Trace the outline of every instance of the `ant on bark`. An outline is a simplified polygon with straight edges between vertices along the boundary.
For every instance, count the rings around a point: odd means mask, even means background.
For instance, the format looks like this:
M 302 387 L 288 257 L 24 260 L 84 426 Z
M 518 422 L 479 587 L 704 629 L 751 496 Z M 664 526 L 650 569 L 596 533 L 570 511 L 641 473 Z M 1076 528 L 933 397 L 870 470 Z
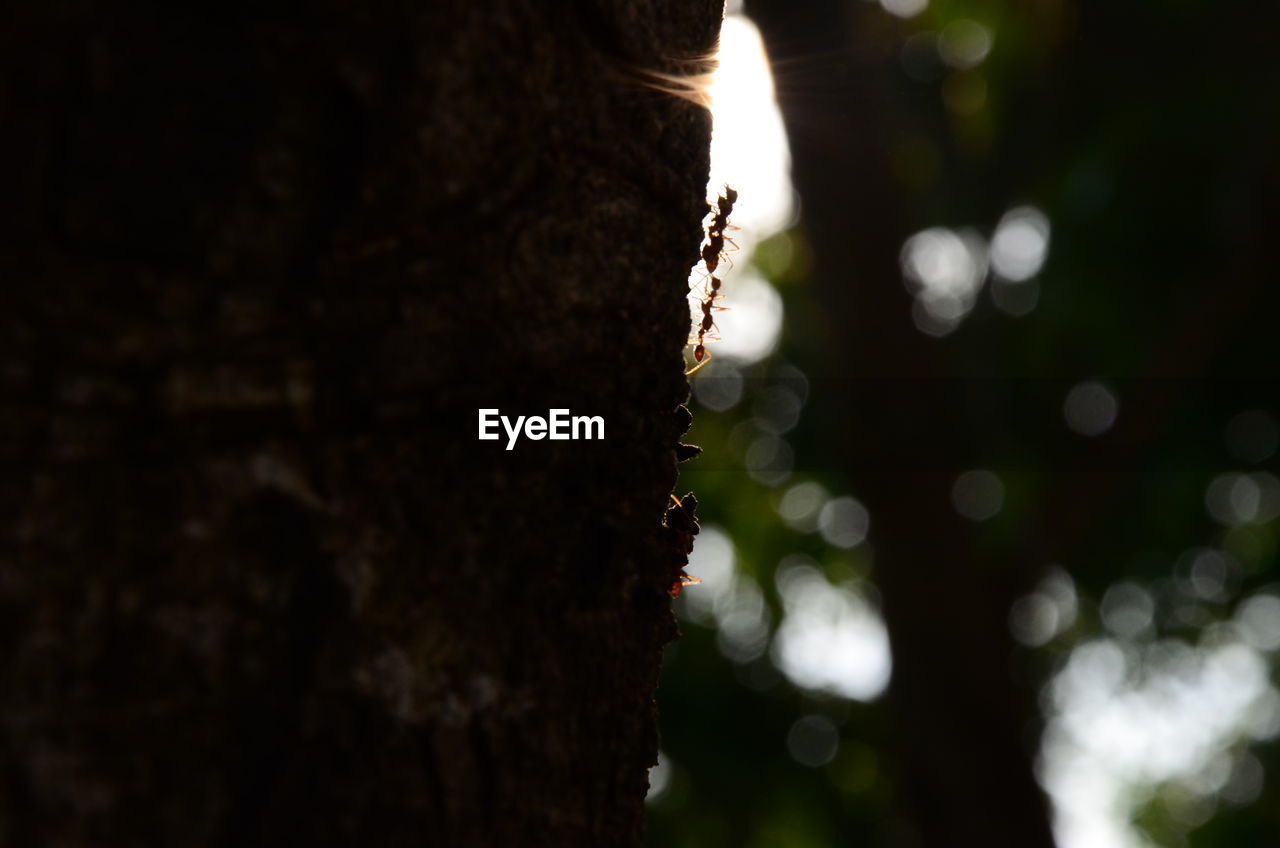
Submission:
M 675 532 L 678 553 L 685 560 L 693 548 L 693 537 L 699 533 L 700 528 L 696 518 L 697 498 L 691 493 L 687 493 L 682 500 L 673 494 L 669 495 L 674 506 L 668 506 L 665 517 L 667 526 Z M 690 576 L 681 568 L 669 587 L 668 592 L 671 597 L 677 597 L 685 586 L 694 585 L 703 582 L 698 578 Z
M 702 319 L 694 324 L 697 328 L 696 338 L 691 338 L 690 343 L 694 344 L 693 357 L 696 363 L 685 375 L 692 374 L 708 362 L 711 358 L 704 343 L 717 337 L 707 335 L 715 325 L 711 315 L 712 309 L 721 310 L 726 308 L 714 305 L 723 295 L 720 290 L 723 281 L 714 275 L 722 260 L 732 268 L 725 247 L 726 243 L 736 249 L 739 245 L 725 233 L 729 227 L 728 218 L 738 198 L 738 192 L 726 185 L 724 193 L 717 197 L 716 205 L 710 207 L 711 219 L 707 226 L 707 241 L 701 250 L 701 258 L 706 268 L 709 282 L 704 288 L 705 298 L 701 303 Z
M 711 208 L 713 216 L 708 228 L 708 241 L 702 251 L 702 257 L 709 273 L 715 272 L 721 260 L 728 262 L 724 244 L 730 244 L 736 249 L 739 245 L 725 233 L 729 227 L 728 218 L 738 198 L 737 191 L 726 185 L 724 193 L 717 198 L 716 206 Z
M 694 358 L 699 364 L 686 373 L 691 373 L 703 364 L 705 364 L 704 357 L 709 360 L 709 355 L 706 351 L 705 342 L 715 340 L 718 336 L 708 335 L 710 330 L 714 327 L 714 320 L 711 314 L 713 307 L 713 300 L 709 298 L 701 303 L 703 316 L 698 328 L 696 339 L 690 339 L 690 343 L 696 341 L 696 345 L 694 349 Z

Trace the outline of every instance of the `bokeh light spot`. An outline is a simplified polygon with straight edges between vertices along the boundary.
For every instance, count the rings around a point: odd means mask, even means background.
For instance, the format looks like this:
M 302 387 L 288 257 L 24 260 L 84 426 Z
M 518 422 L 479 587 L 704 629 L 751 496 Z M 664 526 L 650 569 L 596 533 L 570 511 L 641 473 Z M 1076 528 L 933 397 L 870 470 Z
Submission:
M 793 530 L 804 533 L 812 533 L 818 529 L 820 513 L 830 497 L 830 493 L 821 484 L 811 481 L 805 481 L 792 486 L 783 495 L 778 506 L 778 511 L 784 522 Z
M 1125 582 L 1116 584 L 1109 588 L 1104 597 L 1101 607 L 1101 614 L 1104 626 L 1113 633 L 1123 638 L 1135 638 L 1150 630 L 1154 617 L 1154 600 L 1146 590 L 1134 583 Z
M 1035 593 L 1018 599 L 1013 605 L 1010 615 L 1010 626 L 1012 635 L 1022 644 L 1034 647 L 1047 643 L 1058 631 L 1059 620 L 1057 607 L 1049 597 Z
M 1280 650 L 1280 597 L 1269 593 L 1261 593 L 1248 598 L 1240 604 L 1235 613 L 1235 621 L 1238 629 L 1249 644 L 1257 650 L 1266 651 Z
M 798 763 L 813 768 L 825 765 L 834 759 L 839 745 L 838 729 L 829 719 L 821 715 L 808 715 L 797 720 L 790 728 L 787 735 L 787 748 L 792 758 Z
M 743 380 L 741 372 L 734 364 L 717 358 L 712 361 L 697 378 L 691 381 L 693 391 L 699 405 L 713 411 L 725 411 L 735 406 L 740 402 L 743 392 Z
M 901 251 L 901 264 L 904 278 L 915 299 L 913 318 L 920 330 L 936 337 L 952 331 L 971 310 L 986 273 L 986 245 L 974 231 L 958 232 L 939 227 L 919 232 L 907 239 Z
M 1033 311 L 1039 302 L 1040 284 L 1034 279 L 1016 283 L 997 278 L 991 281 L 990 294 L 992 301 L 999 310 L 1013 317 L 1022 317 Z
M 1229 526 L 1250 523 L 1267 523 L 1280 517 L 1280 481 L 1274 475 L 1265 472 L 1245 473 L 1231 472 L 1215 476 L 1207 486 L 1204 500 L 1206 511 L 1218 523 Z
M 958 514 L 972 521 L 984 521 L 994 517 L 1002 510 L 1004 498 L 1004 486 L 999 477 L 991 471 L 983 469 L 976 469 L 962 473 L 956 480 L 951 491 L 952 503 Z
M 970 69 L 981 63 L 989 54 L 993 44 L 993 38 L 990 30 L 978 22 L 968 19 L 959 19 L 949 24 L 942 30 L 939 41 L 939 53 L 946 63 L 958 69 Z
M 784 440 L 772 435 L 765 434 L 755 438 L 747 448 L 744 458 L 744 464 L 750 476 L 758 482 L 770 487 L 781 485 L 790 477 L 794 462 L 794 451 Z
M 843 548 L 851 548 L 863 542 L 869 529 L 869 514 L 863 505 L 854 498 L 845 496 L 831 499 L 820 509 L 819 526 L 823 540 L 836 547 Z
M 1085 381 L 1074 386 L 1067 394 L 1063 407 L 1063 414 L 1067 426 L 1076 433 L 1091 437 L 1098 436 L 1110 429 L 1114 424 L 1118 415 L 1119 401 L 1114 391 L 1098 381 Z
M 1048 251 L 1050 228 L 1048 218 L 1039 210 L 1029 206 L 1021 206 L 1010 210 L 1001 218 L 991 242 L 990 259 L 992 268 L 998 275 L 1011 282 L 1020 282 L 1028 279 L 1037 273 L 1044 264 Z
M 1072 626 L 1077 619 L 1078 601 L 1074 583 L 1069 574 L 1059 567 L 1053 567 L 1032 593 L 1017 600 L 1010 609 L 1010 630 L 1015 639 L 1025 645 L 1032 647 L 1043 645 Z
M 718 313 L 715 319 L 721 339 L 710 346 L 714 357 L 726 357 L 741 363 L 748 364 L 762 360 L 775 350 L 782 329 L 783 307 L 781 298 L 774 287 L 753 271 L 734 272 L 722 289 L 726 294 L 726 303 L 732 307 L 727 311 Z
M 754 420 L 757 426 L 764 432 L 776 435 L 780 435 L 790 431 L 797 425 L 803 405 L 799 396 L 786 385 L 775 385 L 758 393 L 753 404 Z
M 776 665 L 793 683 L 804 688 L 827 691 L 854 700 L 869 701 L 878 697 L 887 686 L 891 669 L 888 635 L 879 613 L 864 593 L 853 585 L 834 586 L 810 563 L 799 558 L 780 563 L 776 578 L 785 613 L 772 644 L 772 656 Z
M 898 17 L 905 18 L 915 17 L 927 8 L 928 0 L 879 0 L 881 6 L 888 12 Z

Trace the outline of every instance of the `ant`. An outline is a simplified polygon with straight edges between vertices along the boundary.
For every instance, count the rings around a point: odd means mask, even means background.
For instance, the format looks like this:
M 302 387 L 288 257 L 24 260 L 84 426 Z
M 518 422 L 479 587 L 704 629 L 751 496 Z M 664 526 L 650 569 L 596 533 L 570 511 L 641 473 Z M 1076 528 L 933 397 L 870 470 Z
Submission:
M 702 303 L 702 310 L 703 316 L 699 331 L 700 338 L 715 326 L 711 313 L 713 309 L 713 299 L 709 298 Z
M 685 376 L 691 375 L 707 364 L 712 358 L 701 341 L 695 346 L 693 355 L 697 364 L 692 367 L 685 372 Z
M 722 232 L 727 228 L 728 222 L 728 217 L 738 197 L 738 192 L 731 187 L 726 185 L 724 194 L 718 197 L 716 214 L 713 225 L 717 231 Z
M 701 255 L 708 271 L 714 273 L 722 260 L 732 268 L 732 263 L 727 257 L 725 247 L 726 242 L 737 249 L 738 245 L 733 239 L 716 230 L 709 228 L 707 244 L 702 248 Z
M 721 259 L 728 261 L 725 255 L 725 242 L 737 248 L 737 243 L 725 233 L 729 226 L 728 218 L 738 198 L 738 192 L 727 185 L 724 193 L 717 198 L 716 206 L 710 208 L 714 216 L 708 227 L 708 242 L 703 248 L 701 256 L 709 272 L 714 273 Z
M 724 310 L 725 308 L 714 304 L 723 296 L 721 292 L 722 280 L 714 275 L 722 260 L 732 267 L 725 250 L 726 241 L 736 249 L 739 245 L 724 232 L 729 227 L 728 218 L 738 198 L 737 191 L 726 185 L 724 193 L 717 198 L 716 205 L 710 207 L 712 217 L 707 226 L 707 241 L 701 251 L 701 258 L 707 270 L 710 282 L 705 290 L 706 296 L 701 305 L 702 318 L 694 324 L 697 329 L 696 337 L 689 340 L 694 343 L 693 358 L 697 364 L 686 371 L 686 375 L 693 373 L 712 359 L 705 345 L 706 341 L 715 340 L 715 336 L 707 336 L 715 325 L 711 314 L 713 310 Z
M 673 494 L 669 495 L 674 506 L 668 507 L 665 517 L 667 526 L 675 531 L 678 549 L 684 558 L 693 550 L 693 537 L 699 533 L 700 528 L 696 518 L 697 498 L 691 493 L 687 493 L 682 500 Z M 700 579 L 687 575 L 682 568 L 672 582 L 668 592 L 671 597 L 677 597 L 685 586 L 700 584 Z
M 708 275 L 703 281 L 703 286 L 702 290 L 705 294 L 707 300 L 714 304 L 723 298 L 724 294 L 721 290 L 723 282 L 720 278 L 714 275 Z M 717 311 L 727 311 L 731 308 L 717 305 L 713 305 L 711 308 Z
M 701 304 L 703 316 L 699 324 L 696 338 L 696 344 L 693 355 L 695 360 L 698 364 L 685 373 L 691 374 L 711 359 L 710 354 L 706 351 L 705 342 L 715 340 L 715 336 L 708 335 L 709 331 L 713 329 L 715 325 L 711 313 L 713 309 L 724 309 L 720 307 L 713 307 L 713 298 L 709 297 Z
M 709 236 L 708 242 L 702 249 L 701 256 L 709 272 L 714 272 L 717 268 L 723 252 L 723 237 L 718 238 L 714 234 Z

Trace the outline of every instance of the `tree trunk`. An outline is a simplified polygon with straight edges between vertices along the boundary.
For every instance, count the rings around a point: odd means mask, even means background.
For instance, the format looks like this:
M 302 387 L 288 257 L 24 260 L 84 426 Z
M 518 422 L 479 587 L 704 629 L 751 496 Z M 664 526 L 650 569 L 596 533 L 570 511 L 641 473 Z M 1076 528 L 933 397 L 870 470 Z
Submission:
M 3 34 L 3 294 L 0 516 L 0 843 L 7 845 L 639 845 L 647 768 L 657 756 L 652 699 L 662 644 L 675 634 L 667 590 L 685 558 L 687 536 L 663 521 L 676 475 L 674 448 L 687 423 L 681 351 L 689 329 L 684 284 L 699 244 L 710 127 L 704 110 L 632 83 L 640 69 L 673 72 L 713 46 L 721 16 L 711 1 L 404 3 L 348 4 L 25 3 Z M 604 419 L 605 441 L 478 441 L 477 410 L 488 406 L 513 418 L 559 407 Z
M 840 378 L 813 414 L 831 423 L 832 453 L 871 512 L 871 545 L 894 657 L 891 699 L 904 771 L 903 800 L 924 846 L 988 845 L 1053 846 L 1045 801 L 1031 770 L 1030 697 L 1013 673 L 1013 646 L 1006 627 L 1009 606 L 1030 580 L 1022 563 L 984 562 L 950 500 L 951 482 L 977 456 L 982 433 L 1000 425 L 1000 407 L 967 398 L 963 371 L 913 325 L 897 257 L 910 230 L 892 180 L 890 70 L 896 58 L 884 50 L 892 41 L 876 28 L 888 22 L 880 10 L 866 4 L 816 3 L 802 7 L 773 0 L 756 0 L 747 4 L 780 71 L 777 96 L 792 140 L 793 174 L 813 250 L 815 295 L 832 321 L 824 330 L 834 341 Z

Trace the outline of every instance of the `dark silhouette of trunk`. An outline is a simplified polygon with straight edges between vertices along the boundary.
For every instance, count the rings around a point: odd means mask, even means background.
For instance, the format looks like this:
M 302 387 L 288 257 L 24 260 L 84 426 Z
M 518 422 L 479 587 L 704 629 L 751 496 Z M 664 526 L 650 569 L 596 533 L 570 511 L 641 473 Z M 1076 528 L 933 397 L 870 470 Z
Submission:
M 647 768 L 657 756 L 652 700 L 661 646 L 675 634 L 667 590 L 684 560 L 687 535 L 663 523 L 676 475 L 675 446 L 687 423 L 681 351 L 689 328 L 684 283 L 700 242 L 710 120 L 700 108 L 632 83 L 637 68 L 674 72 L 713 46 L 721 12 L 711 2 L 376 2 L 364 3 L 22 3 L 3 30 L 3 148 L 0 416 L 0 843 L 7 845 L 639 845 Z M 605 442 L 477 440 L 479 407 L 515 417 L 561 407 L 605 419 Z
M 832 323 L 826 328 L 838 355 L 841 393 L 832 392 L 824 419 L 832 422 L 833 453 L 871 512 L 876 574 L 894 654 L 890 708 L 895 716 L 904 772 L 902 789 L 906 807 L 924 846 L 986 845 L 1052 846 L 1045 800 L 1033 777 L 1030 698 L 1024 682 L 1015 678 L 1007 609 L 1032 576 L 1016 564 L 982 561 L 949 496 L 953 480 L 977 454 L 967 438 L 1001 414 L 982 397 L 966 403 L 964 374 L 931 339 L 914 328 L 897 257 L 910 232 L 892 179 L 890 79 L 897 56 L 886 53 L 888 17 L 867 4 L 813 3 L 798 9 L 794 4 L 757 0 L 747 5 L 778 68 L 778 98 L 792 141 L 793 173 L 814 255 L 813 282 Z

